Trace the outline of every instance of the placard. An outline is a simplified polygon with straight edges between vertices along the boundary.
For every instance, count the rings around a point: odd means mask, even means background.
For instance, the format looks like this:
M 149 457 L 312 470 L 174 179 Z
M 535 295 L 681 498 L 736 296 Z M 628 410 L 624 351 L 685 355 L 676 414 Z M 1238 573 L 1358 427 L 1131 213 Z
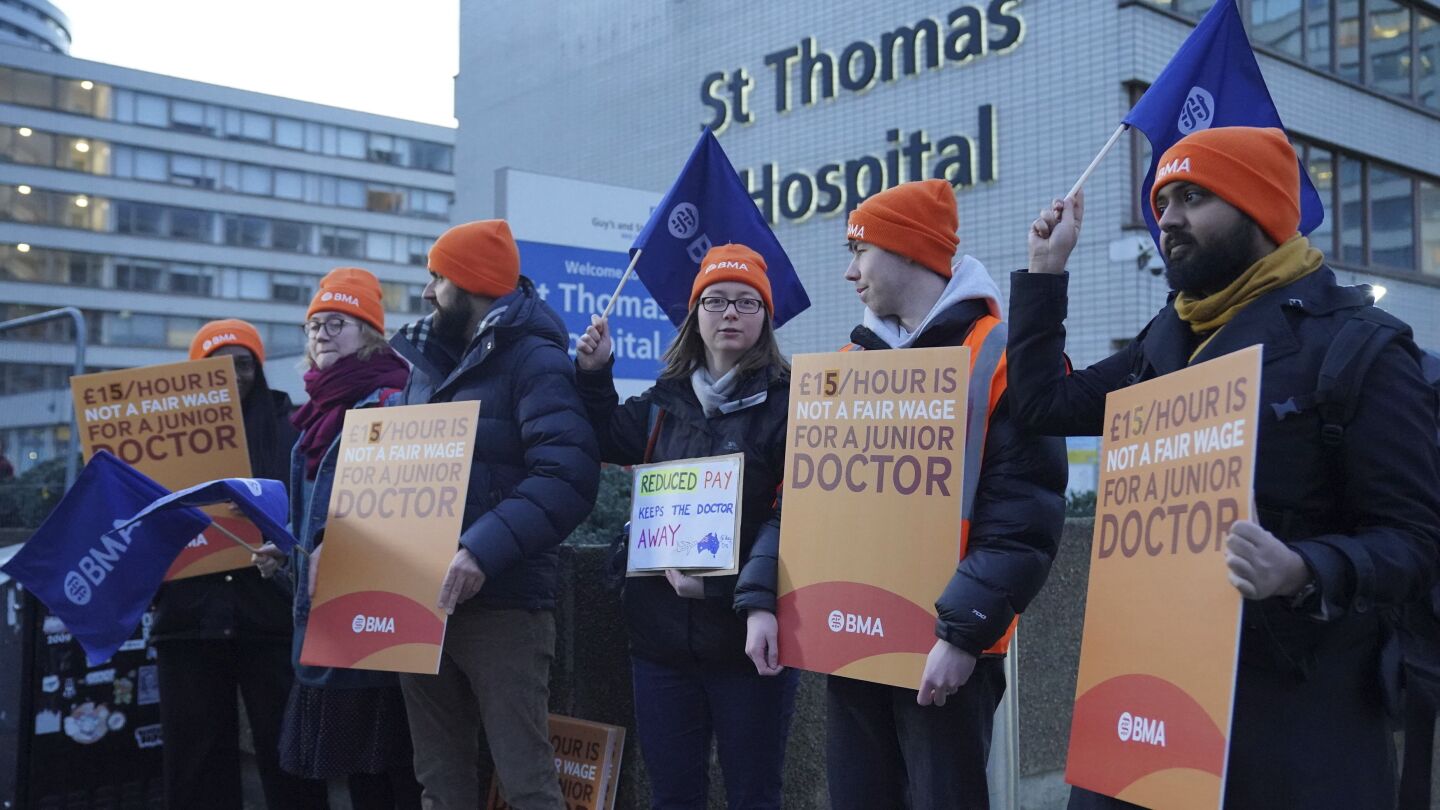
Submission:
M 781 534 L 777 612 L 781 665 L 914 689 L 919 685 L 926 657 L 936 641 L 934 603 L 956 570 L 960 554 L 969 357 L 967 347 L 798 355 L 793 360 Z
M 1066 770 L 1066 782 L 1146 807 L 1179 810 L 1214 810 L 1222 805 L 1239 645 L 1242 597 L 1228 581 L 1223 546 L 1231 524 L 1251 517 L 1262 349 L 1259 345 L 1108 394 L 1100 458 L 1099 488 L 1081 655 Z
M 71 377 L 71 390 L 85 460 L 103 448 L 167 488 L 174 491 L 218 478 L 251 477 L 251 467 L 233 361 L 229 356 L 213 356 L 199 360 L 75 376 Z M 173 563 L 165 579 L 171 580 L 248 567 L 252 553 L 218 532 L 204 532 L 193 540 Z M 252 523 L 234 514 L 226 505 L 203 509 L 221 526 L 255 547 L 264 541 Z
M 436 607 L 446 573 L 458 549 L 474 447 L 479 401 L 351 410 L 346 413 L 317 572 L 317 583 L 300 659 L 306 665 L 433 674 L 438 672 L 447 616 Z
M 622 727 L 551 714 L 549 718 L 550 739 L 555 752 L 555 765 L 567 810 L 614 810 L 626 732 Z M 512 806 L 501 797 L 502 789 L 498 775 L 491 779 L 487 810 L 512 810 Z
M 634 466 L 627 566 L 627 576 L 659 575 L 671 567 L 695 575 L 720 575 L 738 572 L 738 542 L 742 508 L 744 453 L 725 455 Z

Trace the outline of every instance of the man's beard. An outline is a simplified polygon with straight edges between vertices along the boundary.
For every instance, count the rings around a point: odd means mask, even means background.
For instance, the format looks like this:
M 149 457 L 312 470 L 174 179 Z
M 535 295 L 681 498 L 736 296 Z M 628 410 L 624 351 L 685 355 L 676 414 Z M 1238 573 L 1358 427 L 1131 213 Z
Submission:
M 465 333 L 469 318 L 467 313 L 456 307 L 442 307 L 436 300 L 431 321 L 432 332 L 444 343 L 451 344 L 463 344 L 467 342 L 468 337 Z
M 1179 245 L 1188 246 L 1182 256 L 1175 260 L 1165 255 L 1165 277 L 1171 289 L 1202 297 L 1223 290 L 1257 260 L 1252 253 L 1256 224 L 1243 218 L 1224 234 L 1202 245 L 1189 232 L 1175 231 L 1166 235 L 1167 252 Z

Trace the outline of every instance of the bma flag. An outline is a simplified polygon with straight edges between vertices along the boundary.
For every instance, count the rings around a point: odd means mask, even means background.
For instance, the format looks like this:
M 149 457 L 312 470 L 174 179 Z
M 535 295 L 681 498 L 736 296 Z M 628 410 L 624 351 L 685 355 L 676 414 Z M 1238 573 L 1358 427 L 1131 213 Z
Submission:
M 96 452 L 76 481 L 40 527 L 3 569 L 38 597 L 64 624 L 85 651 L 88 663 L 93 667 L 109 659 L 134 631 L 169 568 L 184 547 L 210 524 L 210 519 L 196 508 L 183 508 L 158 512 L 133 522 L 130 518 L 169 491 L 104 450 Z
M 810 302 L 792 264 L 713 134 L 705 129 L 680 174 L 630 248 L 641 252 L 634 269 L 652 296 L 678 328 L 687 316 L 691 289 L 703 257 L 711 247 L 731 243 L 743 244 L 758 253 L 766 262 L 775 309 L 773 322 L 777 328 L 810 306 Z
M 228 478 L 203 483 L 166 495 L 150 504 L 130 518 L 135 522 L 158 512 L 187 507 L 200 507 L 220 503 L 233 503 L 260 531 L 262 536 L 286 554 L 296 546 L 297 541 L 287 528 L 289 502 L 285 484 L 272 479 Z
M 1235 0 L 1218 0 L 1197 26 L 1146 93 L 1123 120 L 1143 133 L 1152 145 L 1151 164 L 1142 187 L 1140 208 L 1158 247 L 1159 231 L 1149 202 L 1160 156 L 1170 147 L 1189 133 L 1215 127 L 1239 126 L 1284 128 L 1249 43 Z M 1324 221 L 1324 206 L 1302 162 L 1300 168 L 1301 234 L 1308 234 Z

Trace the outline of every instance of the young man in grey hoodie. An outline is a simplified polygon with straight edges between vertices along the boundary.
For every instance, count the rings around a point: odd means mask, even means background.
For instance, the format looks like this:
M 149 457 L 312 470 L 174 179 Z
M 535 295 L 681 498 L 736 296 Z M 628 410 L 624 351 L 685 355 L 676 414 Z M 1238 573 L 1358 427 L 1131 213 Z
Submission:
M 1015 620 L 1043 585 L 1056 551 L 1063 523 L 1067 464 L 1063 440 L 1025 434 L 1012 423 L 1005 393 L 1005 325 L 1000 318 L 999 291 L 981 263 L 969 255 L 952 264 L 959 241 L 956 202 L 951 184 L 937 179 L 903 184 L 867 199 L 849 218 L 847 237 L 853 258 L 845 274 L 866 307 L 862 323 L 852 331 L 850 350 L 879 350 L 968 345 L 971 349 L 970 427 L 966 440 L 966 485 L 962 500 L 964 538 L 955 538 L 961 561 L 943 593 L 937 595 L 936 637 L 917 691 L 834 676 L 828 678 L 827 767 L 831 800 L 837 810 L 909 807 L 913 810 L 989 807 L 986 768 L 994 713 L 1005 688 L 1002 662 Z M 896 553 L 904 553 L 903 539 L 853 536 L 846 542 L 894 544 Z

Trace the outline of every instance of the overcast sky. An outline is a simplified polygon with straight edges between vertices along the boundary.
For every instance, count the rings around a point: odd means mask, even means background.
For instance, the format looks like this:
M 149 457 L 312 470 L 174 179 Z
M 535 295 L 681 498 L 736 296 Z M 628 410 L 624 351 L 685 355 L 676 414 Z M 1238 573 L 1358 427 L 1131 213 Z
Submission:
M 53 0 L 71 19 L 74 57 L 191 79 L 453 127 L 453 78 L 458 66 L 458 0 L 249 0 L 225 3 L 216 0 Z

